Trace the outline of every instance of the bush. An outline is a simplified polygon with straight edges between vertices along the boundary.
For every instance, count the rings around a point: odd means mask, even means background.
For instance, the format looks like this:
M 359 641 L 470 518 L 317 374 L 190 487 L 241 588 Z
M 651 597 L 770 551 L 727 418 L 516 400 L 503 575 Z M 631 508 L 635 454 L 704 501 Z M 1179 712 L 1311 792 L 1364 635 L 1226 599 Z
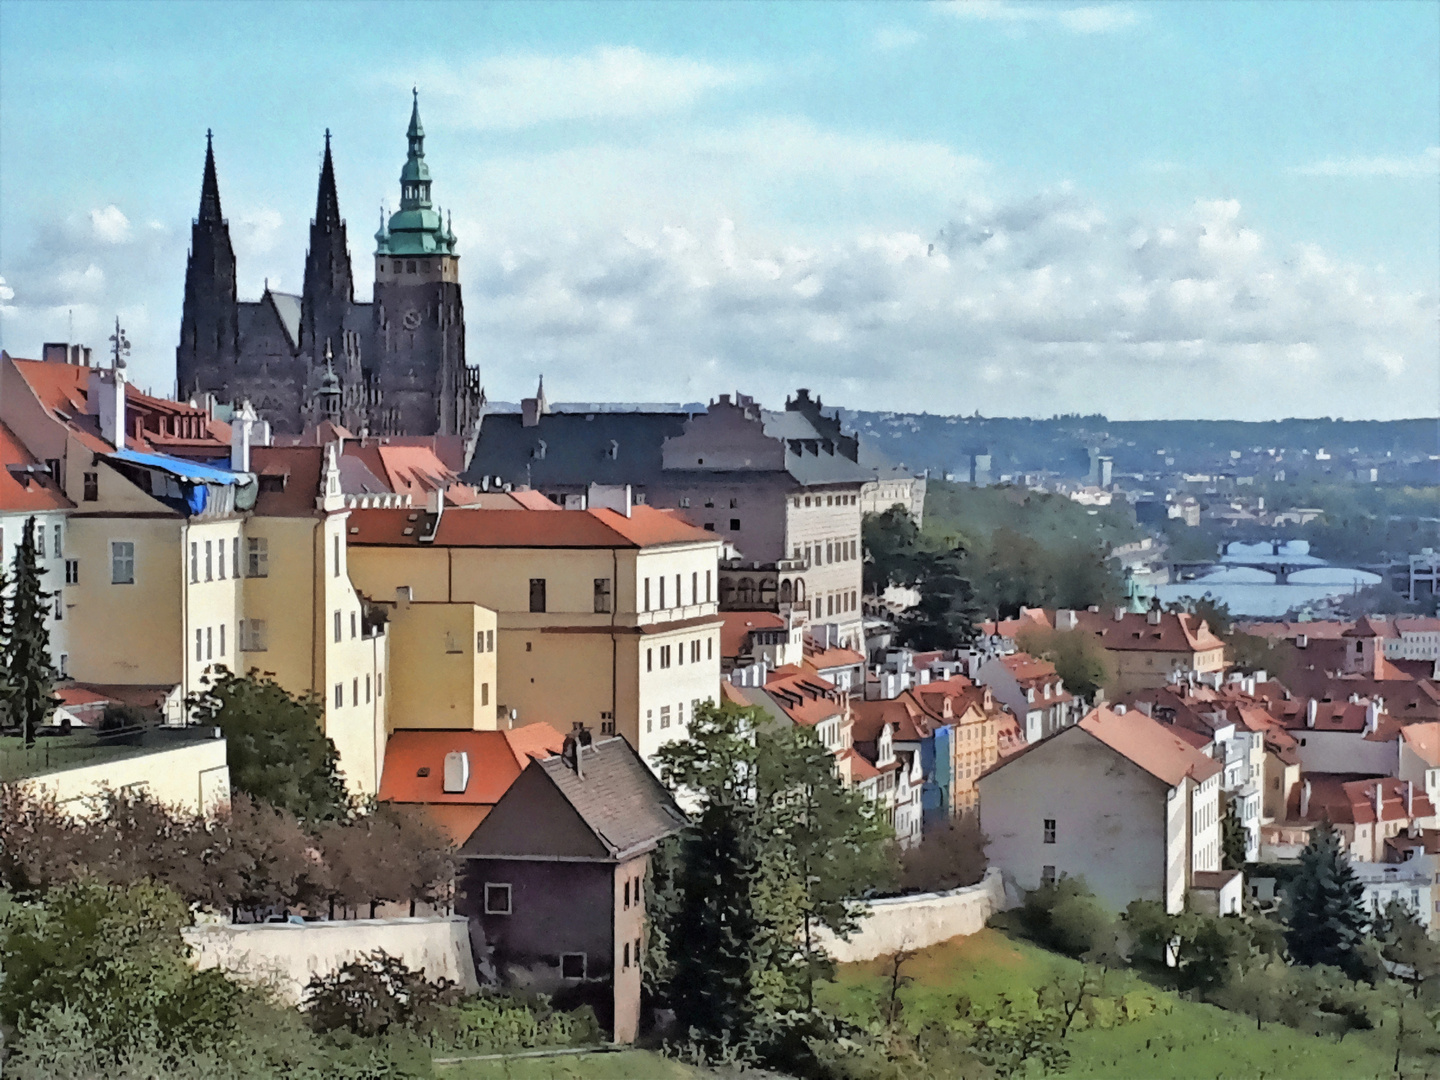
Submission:
M 1083 879 L 1066 877 L 1027 893 L 1020 917 L 1025 931 L 1040 944 L 1072 956 L 1080 956 L 1098 950 L 1110 950 L 1114 945 L 1116 927 L 1114 918 L 1089 891 Z
M 505 1052 L 535 1048 L 589 1045 L 600 1041 L 603 1034 L 593 1010 L 587 1005 L 569 1012 L 559 1012 L 552 1009 L 548 998 L 542 995 L 530 1001 L 504 995 L 484 995 L 470 998 L 443 1011 L 436 1019 L 431 1034 L 432 1044 L 457 1052 Z
M 305 993 L 305 1007 L 315 1031 L 328 1032 L 342 1029 L 363 1037 L 384 1035 L 394 1027 L 407 1028 L 428 1025 L 438 1019 L 443 1008 L 460 1001 L 460 990 L 447 980 L 428 981 L 422 972 L 411 969 L 400 959 L 379 950 L 330 974 L 313 976 Z
M 968 814 L 954 820 L 947 826 L 925 833 L 920 843 L 900 852 L 900 887 L 906 891 L 943 891 L 976 884 L 982 879 L 987 865 L 984 850 L 986 840 L 979 827 L 978 815 Z

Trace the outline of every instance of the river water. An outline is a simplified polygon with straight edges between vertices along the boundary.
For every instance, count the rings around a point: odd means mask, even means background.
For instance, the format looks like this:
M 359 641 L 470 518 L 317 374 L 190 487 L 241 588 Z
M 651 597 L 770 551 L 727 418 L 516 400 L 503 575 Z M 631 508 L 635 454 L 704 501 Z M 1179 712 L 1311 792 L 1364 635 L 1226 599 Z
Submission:
M 1282 544 L 1278 553 L 1268 544 L 1231 544 L 1216 564 L 1193 580 L 1155 586 L 1155 592 L 1166 604 L 1184 597 L 1199 598 L 1206 597 L 1226 605 L 1233 616 L 1280 617 L 1292 610 L 1314 605 L 1349 594 L 1365 586 L 1381 583 L 1381 576 L 1365 571 L 1335 566 L 1309 554 L 1308 542 L 1289 541 Z M 1287 584 L 1276 584 L 1274 574 L 1252 566 L 1234 565 L 1241 562 L 1291 567 Z

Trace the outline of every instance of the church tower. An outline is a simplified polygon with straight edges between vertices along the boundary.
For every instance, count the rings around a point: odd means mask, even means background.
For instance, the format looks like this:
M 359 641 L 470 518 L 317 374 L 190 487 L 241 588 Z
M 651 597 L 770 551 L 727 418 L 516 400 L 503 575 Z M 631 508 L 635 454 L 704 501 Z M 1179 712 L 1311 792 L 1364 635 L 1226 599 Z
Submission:
M 379 355 L 366 363 L 374 368 L 391 430 L 408 434 L 469 434 L 478 418 L 479 398 L 478 375 L 466 367 L 463 308 L 454 236 L 431 199 L 431 176 L 424 157 L 424 135 L 415 94 L 407 136 L 409 153 L 401 174 L 401 206 L 377 231 L 373 319 L 373 346 Z
M 323 162 L 319 182 L 315 215 L 310 224 L 310 240 L 303 281 L 300 348 L 316 367 L 323 366 L 327 341 L 337 356 L 345 351 L 344 333 L 348 314 L 354 302 L 352 270 L 345 223 L 340 214 L 330 143 L 330 131 L 326 129 Z
M 180 343 L 177 349 L 177 391 L 181 399 L 199 390 L 225 386 L 239 353 L 238 305 L 235 257 L 228 230 L 228 223 L 222 215 L 211 132 L 207 130 L 207 146 L 198 217 L 192 221 L 191 247 L 187 262 Z

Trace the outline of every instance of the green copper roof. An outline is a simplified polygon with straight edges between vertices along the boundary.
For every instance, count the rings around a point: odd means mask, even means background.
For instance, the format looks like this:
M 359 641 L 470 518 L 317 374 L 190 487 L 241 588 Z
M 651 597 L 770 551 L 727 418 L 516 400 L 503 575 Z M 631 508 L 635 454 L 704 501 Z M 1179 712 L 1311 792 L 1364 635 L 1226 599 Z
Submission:
M 401 196 L 400 209 L 390 217 L 388 227 L 383 223 L 376 235 L 377 255 L 425 255 L 454 253 L 455 239 L 438 210 L 432 206 L 430 173 L 424 159 L 424 133 L 418 110 L 418 91 L 415 91 L 410 122 L 407 132 L 408 148 L 407 159 L 401 173 Z

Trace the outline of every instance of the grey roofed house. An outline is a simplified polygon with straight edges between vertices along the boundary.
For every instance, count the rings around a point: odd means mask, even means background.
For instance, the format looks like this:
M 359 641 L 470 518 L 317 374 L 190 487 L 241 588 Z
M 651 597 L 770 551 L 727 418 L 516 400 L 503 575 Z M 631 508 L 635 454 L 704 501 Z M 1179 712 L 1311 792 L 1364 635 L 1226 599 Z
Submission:
M 662 839 L 683 829 L 688 820 L 663 785 L 622 737 L 611 735 L 578 750 L 579 770 L 567 740 L 567 754 L 532 761 L 459 850 L 462 858 L 620 862 L 652 850 Z

